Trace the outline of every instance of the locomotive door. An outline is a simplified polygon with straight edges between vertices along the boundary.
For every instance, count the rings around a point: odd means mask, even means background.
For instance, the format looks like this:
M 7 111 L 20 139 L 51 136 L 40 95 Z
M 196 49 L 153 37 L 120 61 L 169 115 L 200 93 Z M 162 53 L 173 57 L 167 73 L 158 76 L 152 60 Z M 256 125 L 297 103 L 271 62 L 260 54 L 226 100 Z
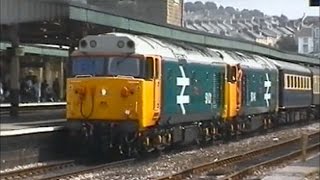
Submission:
M 232 118 L 236 116 L 238 113 L 241 107 L 242 95 L 242 72 L 239 64 L 235 65 L 229 65 L 229 63 L 226 67 L 226 77 L 225 94 L 224 105 L 225 103 L 225 110 L 224 117 L 228 119 L 228 118 Z
M 153 119 L 157 119 L 160 117 L 161 105 L 161 57 L 157 56 L 153 56 L 155 57 L 147 57 L 147 60 L 150 65 L 151 63 L 151 68 L 153 73 L 152 77 L 153 85 L 153 93 L 152 91 L 153 96 L 153 100 L 152 105 L 153 103 L 153 108 L 154 114 Z

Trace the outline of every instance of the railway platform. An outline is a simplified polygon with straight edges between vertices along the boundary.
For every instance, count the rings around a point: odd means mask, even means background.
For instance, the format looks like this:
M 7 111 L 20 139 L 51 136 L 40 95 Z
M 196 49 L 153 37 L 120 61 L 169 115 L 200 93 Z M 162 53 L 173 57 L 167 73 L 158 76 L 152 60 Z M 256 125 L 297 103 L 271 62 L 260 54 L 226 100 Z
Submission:
M 282 180 L 286 179 L 295 180 L 304 180 L 309 178 L 307 177 L 313 174 L 319 173 L 320 161 L 320 153 L 317 153 L 317 154 L 307 158 L 305 162 L 303 162 L 300 160 L 292 163 L 285 167 L 273 171 L 262 179 L 263 180 Z
M 0 104 L 1 111 L 0 114 L 0 137 L 7 136 L 22 135 L 26 134 L 44 132 L 48 132 L 60 129 L 64 126 L 65 121 L 65 103 L 31 103 L 27 104 L 19 104 L 21 111 L 18 117 L 11 117 L 9 112 L 10 104 Z
M 1 123 L 0 126 L 0 137 L 8 136 L 27 135 L 25 134 L 41 133 L 50 132 L 60 130 L 62 130 L 66 121 L 65 119 L 50 119 L 52 120 L 47 120 L 33 121 L 25 122 L 5 123 Z
M 0 123 L 0 142 L 1 140 L 0 152 L 1 160 L 0 165 L 0 169 L 10 168 L 19 165 L 34 163 L 50 160 L 53 160 L 63 155 L 63 147 L 66 142 L 65 140 L 67 136 L 65 129 L 65 119 L 45 119 L 37 121 L 27 121 L 11 123 Z
M 46 109 L 42 108 L 41 110 L 37 109 L 28 110 L 20 113 L 20 116 L 16 117 L 10 117 L 10 115 L 6 113 L 0 113 L 0 139 L 1 143 L 0 150 L 1 161 L 0 165 L 2 169 L 13 167 L 19 165 L 39 162 L 52 159 L 61 156 L 63 148 L 61 148 L 65 142 L 66 133 L 65 128 L 66 121 L 65 116 L 65 109 Z

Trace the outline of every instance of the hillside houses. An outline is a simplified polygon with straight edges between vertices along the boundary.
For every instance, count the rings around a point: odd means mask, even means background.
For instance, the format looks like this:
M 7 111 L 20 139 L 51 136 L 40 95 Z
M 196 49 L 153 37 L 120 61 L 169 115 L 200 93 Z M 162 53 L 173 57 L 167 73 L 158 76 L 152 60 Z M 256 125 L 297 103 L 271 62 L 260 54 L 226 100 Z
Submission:
M 210 2 L 210 9 L 207 3 L 202 5 L 200 4 L 202 3 L 194 4 L 189 3 L 185 8 L 184 17 L 184 27 L 191 29 L 234 38 L 258 43 L 278 48 L 277 42 L 282 38 L 285 37 L 293 38 L 295 43 L 298 48 L 298 52 L 306 54 L 317 55 L 319 56 L 320 48 L 320 21 L 319 17 L 308 16 L 295 20 L 290 20 L 283 15 L 279 16 L 268 16 L 257 10 L 244 10 L 240 11 L 231 7 L 218 7 Z

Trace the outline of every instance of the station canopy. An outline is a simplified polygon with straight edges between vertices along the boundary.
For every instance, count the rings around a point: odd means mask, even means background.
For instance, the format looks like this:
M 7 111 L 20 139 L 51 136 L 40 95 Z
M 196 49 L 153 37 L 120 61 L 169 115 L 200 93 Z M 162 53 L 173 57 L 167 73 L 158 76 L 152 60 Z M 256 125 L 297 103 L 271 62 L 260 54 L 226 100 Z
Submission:
M 319 59 L 313 57 L 283 52 L 266 46 L 248 42 L 238 39 L 231 39 L 207 33 L 199 32 L 183 28 L 170 25 L 162 25 L 145 22 L 141 20 L 124 17 L 112 14 L 101 8 L 83 3 L 79 3 L 79 0 L 1 0 L 0 13 L 0 21 L 1 31 L 0 40 L 3 42 L 10 41 L 9 33 L 10 27 L 17 27 L 17 32 L 20 43 L 51 44 L 70 46 L 74 47 L 78 45 L 78 40 L 88 34 L 98 34 L 112 32 L 129 32 L 137 34 L 143 34 L 153 36 L 157 38 L 163 38 L 171 40 L 176 40 L 210 47 L 236 50 L 255 53 L 281 60 L 290 60 L 294 62 L 315 64 L 319 65 Z

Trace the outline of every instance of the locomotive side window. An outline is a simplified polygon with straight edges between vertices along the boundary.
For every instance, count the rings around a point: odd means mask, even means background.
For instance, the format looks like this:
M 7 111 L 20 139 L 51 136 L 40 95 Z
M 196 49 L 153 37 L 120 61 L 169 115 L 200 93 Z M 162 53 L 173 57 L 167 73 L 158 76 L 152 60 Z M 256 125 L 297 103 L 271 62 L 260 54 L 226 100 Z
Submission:
M 156 58 L 154 64 L 155 62 L 155 71 L 154 69 L 155 74 L 155 78 L 158 79 L 160 76 L 160 67 L 159 66 L 160 62 L 158 58 Z
M 154 75 L 154 68 L 153 70 L 154 66 L 154 63 L 153 58 L 149 57 L 146 58 L 145 69 L 145 75 L 146 79 L 153 79 Z
M 227 68 L 228 68 L 227 71 L 227 76 L 228 82 L 235 83 L 236 81 L 236 68 L 237 67 L 233 66 L 228 65 Z

